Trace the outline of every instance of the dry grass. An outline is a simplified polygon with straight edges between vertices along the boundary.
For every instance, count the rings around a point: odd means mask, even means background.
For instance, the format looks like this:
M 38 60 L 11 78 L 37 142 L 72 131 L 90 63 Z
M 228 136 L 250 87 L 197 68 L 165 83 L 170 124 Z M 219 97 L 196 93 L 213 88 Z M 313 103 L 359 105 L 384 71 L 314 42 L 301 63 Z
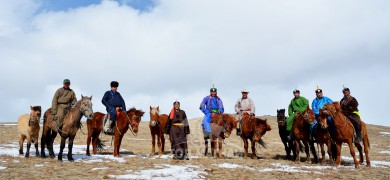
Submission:
M 177 165 L 186 164 L 197 165 L 201 167 L 203 172 L 208 173 L 203 177 L 211 179 L 285 179 L 289 178 L 296 179 L 314 179 L 318 178 L 325 179 L 390 179 L 390 172 L 387 168 L 390 166 L 367 168 L 363 165 L 357 170 L 353 169 L 349 161 L 343 161 L 341 168 L 311 169 L 303 166 L 315 167 L 321 165 L 313 165 L 302 162 L 298 165 L 290 161 L 283 160 L 285 153 L 278 134 L 278 130 L 275 117 L 266 117 L 273 129 L 265 135 L 264 139 L 268 144 L 268 149 L 264 149 L 257 146 L 260 159 L 256 160 L 249 159 L 245 159 L 239 156 L 243 151 L 243 144 L 241 139 L 234 135 L 225 141 L 224 148 L 225 159 L 217 159 L 203 156 L 204 144 L 201 128 L 201 118 L 190 120 L 191 134 L 189 140 L 190 155 L 199 157 L 186 161 L 178 161 L 170 159 L 161 159 L 149 156 L 151 149 L 151 139 L 147 122 L 142 122 L 140 126 L 140 132 L 136 138 L 129 132 L 125 135 L 121 149 L 126 154 L 144 155 L 145 158 L 139 157 L 125 157 L 126 162 L 122 163 L 108 159 L 101 162 L 90 163 L 82 162 L 59 162 L 55 159 L 43 159 L 34 157 L 35 153 L 32 153 L 30 158 L 6 156 L 4 155 L 0 156 L 0 166 L 8 168 L 0 171 L 0 179 L 85 179 L 89 178 L 104 179 L 109 178 L 109 175 L 121 175 L 146 169 L 153 169 L 155 164 L 166 164 Z M 385 161 L 390 162 L 390 156 L 387 154 L 381 154 L 380 151 L 390 151 L 390 136 L 384 136 L 379 134 L 379 132 L 390 132 L 390 128 L 380 126 L 368 125 L 368 131 L 371 144 L 370 155 L 372 161 Z M 1 137 L 0 144 L 10 144 L 18 141 L 17 126 L 0 126 Z M 275 168 L 279 162 L 280 165 L 286 165 L 298 168 L 300 172 L 290 172 L 274 171 L 264 172 L 264 168 Z M 86 135 L 79 131 L 75 140 L 76 145 L 86 145 Z M 231 169 L 221 168 L 216 165 L 225 163 L 236 164 L 244 166 L 244 168 Z M 102 136 L 105 144 L 109 146 L 111 141 L 111 137 L 107 136 Z M 343 148 L 342 155 L 350 157 L 348 148 Z M 104 154 L 111 154 L 113 149 L 108 147 Z M 167 141 L 166 148 L 166 154 L 169 154 L 170 145 Z M 93 171 L 92 168 L 106 167 L 106 169 Z M 60 137 L 57 137 L 55 144 L 59 144 Z M 86 133 L 86 126 L 83 126 L 82 131 Z M 305 160 L 305 155 L 301 154 L 303 160 Z

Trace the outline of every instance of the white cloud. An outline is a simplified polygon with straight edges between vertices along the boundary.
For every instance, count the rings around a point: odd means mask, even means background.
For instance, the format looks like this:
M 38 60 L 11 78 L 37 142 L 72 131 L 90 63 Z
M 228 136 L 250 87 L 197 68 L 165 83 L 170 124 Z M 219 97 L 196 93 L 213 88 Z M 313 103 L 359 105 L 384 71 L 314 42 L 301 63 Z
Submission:
M 94 111 L 105 111 L 99 100 L 105 91 L 109 89 L 109 82 L 117 79 L 120 83 L 119 89 L 126 101 L 128 107 L 135 106 L 148 111 L 149 105 L 159 105 L 167 114 L 173 101 L 177 99 L 181 102 L 189 117 L 197 117 L 202 115 L 198 109 L 199 104 L 214 82 L 217 87 L 228 112 L 233 112 L 233 107 L 241 89 L 246 88 L 251 91 L 250 95 L 255 101 L 258 110 L 257 114 L 275 114 L 276 109 L 286 107 L 292 97 L 291 92 L 296 86 L 302 90 L 302 94 L 310 100 L 314 98 L 314 90 L 317 84 L 324 89 L 326 95 L 335 100 L 341 99 L 341 85 L 351 86 L 352 93 L 360 101 L 360 107 L 367 123 L 390 125 L 386 120 L 386 102 L 390 100 L 390 96 L 377 90 L 390 88 L 389 75 L 390 24 L 388 21 L 390 5 L 387 1 L 370 2 L 342 1 L 244 1 L 162 1 L 149 12 L 142 13 L 128 6 L 122 6 L 113 1 L 104 1 L 100 4 L 74 9 L 68 11 L 35 13 L 39 3 L 26 0 L 16 0 L 11 2 L 0 2 L 1 9 L 17 9 L 2 14 L 0 28 L 1 81 L 4 85 L 0 92 L 0 107 L 5 113 L 0 116 L 0 121 L 15 121 L 18 114 L 27 112 L 29 105 L 41 104 L 45 109 L 50 106 L 51 96 L 64 78 L 70 78 L 77 94 L 94 95 Z

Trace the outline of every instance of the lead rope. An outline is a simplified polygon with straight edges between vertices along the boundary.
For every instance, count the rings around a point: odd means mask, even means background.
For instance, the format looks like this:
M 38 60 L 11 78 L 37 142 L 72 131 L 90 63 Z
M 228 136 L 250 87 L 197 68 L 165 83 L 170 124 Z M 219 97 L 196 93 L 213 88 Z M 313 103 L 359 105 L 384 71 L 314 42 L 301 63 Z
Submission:
M 126 112 L 125 111 L 126 117 L 127 117 L 130 124 L 129 127 L 130 130 L 134 136 L 137 136 L 138 133 L 134 133 L 133 129 L 132 128 L 132 122 Z

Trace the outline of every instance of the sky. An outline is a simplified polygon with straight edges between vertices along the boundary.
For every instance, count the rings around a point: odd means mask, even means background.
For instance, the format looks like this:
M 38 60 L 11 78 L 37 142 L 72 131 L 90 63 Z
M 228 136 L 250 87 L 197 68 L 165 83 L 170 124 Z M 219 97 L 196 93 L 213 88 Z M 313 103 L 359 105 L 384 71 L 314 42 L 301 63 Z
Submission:
M 249 97 L 255 101 L 257 115 L 276 115 L 276 109 L 286 108 L 293 97 L 292 92 L 295 88 L 301 89 L 301 95 L 312 101 L 315 97 L 315 90 L 317 86 L 323 89 L 324 95 L 336 101 L 341 100 L 343 84 L 351 89 L 351 93 L 359 102 L 359 109 L 365 123 L 390 126 L 387 113 L 390 97 L 386 90 L 390 88 L 390 1 L 382 0 L 375 1 L 347 0 L 343 1 L 327 0 L 270 1 L 260 0 L 239 1 L 235 0 L 121 0 L 116 1 L 106 0 L 14 0 L 10 1 L 0 0 L 0 80 L 2 84 L 0 90 L 0 122 L 16 122 L 18 116 L 29 112 L 29 106 L 40 105 L 45 109 L 50 108 L 52 97 L 57 89 L 61 87 L 63 79 L 67 78 L 72 81 L 71 87 L 80 99 L 81 95 L 93 96 L 93 111 L 105 112 L 104 106 L 100 103 L 104 92 L 110 89 L 109 83 L 114 80 L 119 81 L 119 91 L 125 99 L 128 108 L 135 107 L 149 112 L 149 106 L 160 106 L 161 113 L 169 113 L 174 101 L 178 100 L 189 118 L 203 117 L 199 105 L 214 84 L 224 104 L 226 113 L 234 113 L 234 105 L 244 88 L 250 90 Z M 143 119 L 149 121 L 149 116 L 147 112 Z

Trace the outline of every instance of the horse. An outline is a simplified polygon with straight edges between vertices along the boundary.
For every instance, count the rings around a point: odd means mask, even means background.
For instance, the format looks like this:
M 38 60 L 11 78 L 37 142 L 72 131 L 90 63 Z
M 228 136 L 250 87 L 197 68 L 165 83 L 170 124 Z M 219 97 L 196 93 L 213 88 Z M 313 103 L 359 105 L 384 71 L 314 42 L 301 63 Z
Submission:
M 54 159 L 54 155 L 53 146 L 54 140 L 57 135 L 57 133 L 61 135 L 61 140 L 60 151 L 58 155 L 58 160 L 62 161 L 63 154 L 63 150 L 65 147 L 65 142 L 69 137 L 68 148 L 68 152 L 67 156 L 69 161 L 73 162 L 74 160 L 72 156 L 72 152 L 73 142 L 77 132 L 81 127 L 81 119 L 83 114 L 87 119 L 93 118 L 92 102 L 91 101 L 93 96 L 89 97 L 81 95 L 81 100 L 77 101 L 75 105 L 69 109 L 67 115 L 65 115 L 63 124 L 62 128 L 59 128 L 51 113 L 51 107 L 44 113 L 44 117 L 43 128 L 41 139 L 41 157 L 44 158 L 46 157 L 44 150 L 46 145 L 49 152 L 50 157 Z
M 128 130 L 129 128 L 133 135 L 137 135 L 138 131 L 138 127 L 141 120 L 141 118 L 144 114 L 145 113 L 141 110 L 137 110 L 136 108 L 132 108 L 130 109 L 124 113 L 120 113 L 117 117 L 116 122 L 114 128 L 114 149 L 113 153 L 114 157 L 121 157 L 120 152 L 119 153 L 121 143 L 124 135 Z
M 159 107 L 151 107 L 150 105 L 150 119 L 149 126 L 152 138 L 152 146 L 151 155 L 154 155 L 155 153 L 155 146 L 156 136 L 157 136 L 158 154 L 160 157 L 163 153 L 165 148 L 165 140 L 164 133 L 167 123 L 168 119 L 168 115 L 166 114 L 159 114 Z
M 19 154 L 23 155 L 23 144 L 25 139 L 27 139 L 27 150 L 25 156 L 27 158 L 29 157 L 31 144 L 33 142 L 35 146 L 36 150 L 36 156 L 39 157 L 38 142 L 40 126 L 39 124 L 41 116 L 41 106 L 30 106 L 31 111 L 30 115 L 26 114 L 19 116 L 18 120 L 18 124 L 19 140 Z
M 205 151 L 204 155 L 207 156 L 208 150 L 208 139 L 212 140 L 211 141 L 211 153 L 214 158 L 223 158 L 222 151 L 222 143 L 225 138 L 229 138 L 233 129 L 237 128 L 237 122 L 234 116 L 227 114 L 215 114 L 211 121 L 211 134 L 206 134 L 204 131 L 205 147 Z M 216 152 L 215 154 L 214 152 L 217 148 L 219 149 L 218 154 L 218 157 Z M 218 142 L 218 147 L 217 145 Z
M 267 123 L 267 119 L 263 119 L 257 118 L 246 113 L 242 116 L 242 122 L 241 126 L 242 132 L 241 137 L 244 143 L 244 150 L 245 150 L 244 154 L 244 158 L 248 158 L 248 140 L 249 138 L 251 142 L 252 156 L 253 159 L 257 159 L 255 144 L 257 142 L 261 144 L 262 146 L 266 148 L 265 144 L 261 139 L 267 131 L 271 131 L 271 126 Z
M 328 145 L 327 146 L 327 152 L 329 156 L 329 159 L 332 163 L 335 159 L 335 156 L 333 156 L 337 153 L 334 143 L 332 143 L 332 139 L 330 134 L 329 129 L 327 126 L 323 125 L 324 123 L 323 124 L 324 121 L 327 122 L 329 116 L 324 114 L 322 110 L 323 109 L 318 110 L 320 111 L 318 118 L 318 123 L 315 128 L 315 131 L 314 136 L 317 142 L 317 144 L 319 144 L 321 149 L 321 153 L 322 157 L 320 163 L 323 164 L 325 163 L 325 155 L 324 144 Z
M 299 154 L 300 150 L 300 142 L 302 141 L 305 147 L 305 151 L 307 159 L 306 160 L 307 163 L 311 163 L 310 155 L 309 150 L 309 144 L 312 153 L 314 157 L 315 162 L 318 162 L 318 159 L 314 145 L 314 142 L 310 142 L 309 135 L 310 137 L 310 129 L 309 129 L 311 124 L 314 124 L 315 120 L 315 116 L 313 111 L 311 110 L 309 106 L 308 106 L 306 110 L 303 112 L 294 116 L 294 119 L 292 127 L 292 132 L 294 137 L 295 149 L 296 156 L 295 163 L 300 163 L 300 158 Z
M 103 120 L 106 115 L 100 112 L 95 112 L 93 118 L 91 119 L 87 119 L 86 123 L 88 132 L 87 143 L 86 155 L 89 156 L 90 156 L 90 151 L 89 147 L 91 143 L 91 139 L 92 141 L 92 151 L 94 155 L 98 154 L 98 150 L 102 149 L 104 146 L 99 136 L 101 133 L 103 129 Z
M 358 164 L 357 158 L 356 160 L 355 150 L 353 146 L 354 137 L 355 133 L 354 132 L 354 128 L 352 124 L 342 112 L 339 102 L 336 101 L 332 104 L 325 104 L 323 108 L 323 113 L 327 115 L 332 117 L 335 127 L 335 138 L 337 149 L 337 158 L 334 164 L 337 166 L 340 164 L 341 159 L 340 158 L 341 151 L 341 147 L 342 143 L 347 143 L 354 161 L 355 168 L 359 168 L 359 163 L 361 164 L 364 162 L 364 159 L 362 151 L 362 146 L 358 143 L 354 143 L 357 148 L 359 152 L 360 160 Z M 363 121 L 361 121 L 362 131 L 363 138 L 364 152 L 366 156 L 366 166 L 369 167 L 371 166 L 370 162 L 368 149 L 370 146 L 366 125 Z M 325 127 L 327 126 L 327 122 L 323 120 L 322 122 Z
M 286 128 L 286 124 L 285 119 L 286 121 L 285 113 L 285 109 L 278 109 L 277 112 L 277 120 L 279 131 L 279 135 L 284 145 L 286 153 L 286 157 L 289 161 L 291 158 L 291 152 L 292 150 L 293 155 L 292 159 L 295 160 L 296 156 L 295 148 L 294 143 L 292 140 L 288 140 L 288 136 L 290 135 L 290 130 L 289 132 Z

